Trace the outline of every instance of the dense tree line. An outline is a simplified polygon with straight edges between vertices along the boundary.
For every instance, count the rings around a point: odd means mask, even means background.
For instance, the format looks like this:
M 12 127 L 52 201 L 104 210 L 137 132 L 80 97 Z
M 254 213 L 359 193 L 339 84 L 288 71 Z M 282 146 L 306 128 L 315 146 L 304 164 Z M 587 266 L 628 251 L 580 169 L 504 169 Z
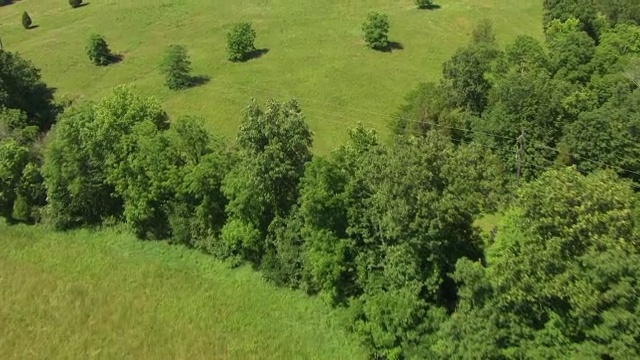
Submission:
M 248 104 L 234 143 L 205 131 L 202 119 L 192 117 L 170 118 L 155 99 L 138 97 L 129 87 L 119 87 L 102 101 L 63 108 L 53 102 L 52 91 L 41 81 L 38 69 L 15 54 L 0 50 L 0 215 L 9 221 L 40 222 L 58 230 L 122 223 L 142 239 L 163 239 L 197 248 L 235 265 L 249 263 L 277 285 L 302 289 L 346 310 L 348 328 L 369 348 L 372 358 L 403 359 L 553 359 L 557 358 L 624 359 L 640 357 L 640 304 L 638 294 L 640 271 L 639 205 L 636 190 L 640 174 L 640 89 L 640 29 L 632 1 L 545 1 L 545 42 L 522 35 L 501 49 L 489 22 L 479 23 L 469 42 L 444 63 L 442 81 L 421 84 L 411 92 L 392 121 L 393 137 L 388 143 L 360 124 L 350 131 L 348 141 L 328 155 L 312 154 L 313 135 L 296 100 Z M 190 76 L 185 49 L 172 47 L 164 64 L 168 81 L 183 86 Z M 504 211 L 504 225 L 490 237 L 473 225 L 481 214 Z M 519 187 L 514 180 L 518 169 L 523 177 Z

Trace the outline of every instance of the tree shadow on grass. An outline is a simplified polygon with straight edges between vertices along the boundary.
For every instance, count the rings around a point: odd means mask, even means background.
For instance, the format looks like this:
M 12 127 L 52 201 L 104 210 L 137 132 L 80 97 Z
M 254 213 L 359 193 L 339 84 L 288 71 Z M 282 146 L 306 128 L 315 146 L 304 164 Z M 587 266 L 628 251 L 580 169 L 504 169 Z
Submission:
M 269 52 L 269 49 L 265 48 L 261 48 L 263 49 L 257 49 L 247 54 L 247 55 L 244 61 L 248 61 L 253 59 L 257 59 L 260 58 Z
M 119 63 L 122 61 L 123 61 L 124 57 L 122 54 L 112 54 L 110 55 L 109 56 L 109 65 L 111 65 Z
M 82 3 L 78 6 L 76 7 L 79 8 L 84 7 L 89 5 L 90 4 L 89 2 L 85 3 L 84 2 Z
M 210 77 L 205 75 L 198 75 L 196 76 L 192 76 L 190 79 L 190 83 L 188 87 L 191 88 L 204 85 L 208 83 L 210 81 Z
M 404 47 L 400 42 L 390 41 L 386 47 L 382 49 L 379 50 L 381 51 L 390 53 L 395 51 L 404 50 Z
M 424 10 L 436 10 L 441 8 L 441 5 L 433 3 L 432 4 L 420 7 L 419 8 L 419 9 Z
M 0 7 L 10 5 L 14 3 L 14 1 L 12 0 L 0 0 Z
M 39 28 L 39 25 L 30 25 L 27 29 L 27 30 L 31 30 Z

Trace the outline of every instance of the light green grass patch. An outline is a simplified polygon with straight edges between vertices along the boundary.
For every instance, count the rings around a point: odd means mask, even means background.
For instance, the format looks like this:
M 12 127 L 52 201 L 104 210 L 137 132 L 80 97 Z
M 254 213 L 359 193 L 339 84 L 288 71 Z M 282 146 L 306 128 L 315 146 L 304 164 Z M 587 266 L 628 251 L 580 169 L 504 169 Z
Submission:
M 486 234 L 490 234 L 493 229 L 496 228 L 499 230 L 503 225 L 504 219 L 504 214 L 500 213 L 493 214 L 486 214 L 480 217 L 475 221 L 474 225 L 480 228 L 481 231 Z
M 61 94 L 77 100 L 96 100 L 105 95 L 117 84 L 133 83 L 141 94 L 157 96 L 172 115 L 189 114 L 203 116 L 211 130 L 233 137 L 241 118 L 241 112 L 252 96 L 261 101 L 269 97 L 281 99 L 297 96 L 315 134 L 316 151 L 325 152 L 341 144 L 347 136 L 347 129 L 359 121 L 385 133 L 390 116 L 402 102 L 403 96 L 420 81 L 438 80 L 442 64 L 458 47 L 467 42 L 472 29 L 482 17 L 494 21 L 498 40 L 503 44 L 522 33 L 541 38 L 542 1 L 532 0 L 439 0 L 439 10 L 417 10 L 413 0 L 180 0 L 89 0 L 89 5 L 73 10 L 65 0 L 24 0 L 0 8 L 0 34 L 6 49 L 19 52 L 40 67 L 46 81 Z M 195 75 L 208 75 L 212 80 L 203 86 L 179 92 L 171 92 L 163 87 L 163 79 L 156 69 L 164 51 L 169 44 L 180 44 L 187 47 L 192 58 Z M 262 58 L 239 64 L 226 62 L 226 33 L 231 24 L 238 21 L 251 21 L 258 33 L 256 47 L 270 49 Z M 362 41 L 361 26 L 367 13 L 374 10 L 388 13 L 391 23 L 390 40 L 402 43 L 405 50 L 383 53 L 367 49 Z M 124 62 L 104 68 L 95 67 L 88 60 L 84 50 L 87 39 L 94 32 L 103 35 L 115 52 L 124 55 Z M 38 28 L 26 31 L 20 25 L 20 13 L 28 11 Z
M 0 222 L 0 359 L 87 359 L 91 358 L 132 359 L 363 359 L 363 352 L 343 330 L 336 313 L 317 299 L 310 298 L 301 293 L 273 287 L 262 280 L 259 275 L 248 268 L 232 270 L 206 254 L 157 242 L 142 242 L 111 230 L 96 232 L 85 230 L 67 233 L 50 233 L 45 228 L 20 226 L 9 227 Z

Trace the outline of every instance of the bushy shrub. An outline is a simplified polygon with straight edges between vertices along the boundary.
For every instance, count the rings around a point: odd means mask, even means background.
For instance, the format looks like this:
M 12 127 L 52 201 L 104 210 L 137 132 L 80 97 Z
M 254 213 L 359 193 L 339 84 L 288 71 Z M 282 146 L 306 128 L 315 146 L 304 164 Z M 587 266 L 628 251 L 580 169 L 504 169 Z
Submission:
M 235 24 L 227 35 L 227 45 L 228 59 L 233 62 L 244 61 L 248 59 L 251 53 L 256 50 L 254 43 L 256 35 L 255 31 L 250 23 L 244 22 Z
M 92 62 L 96 65 L 101 66 L 105 66 L 110 64 L 113 58 L 113 57 L 107 43 L 102 36 L 94 33 L 89 39 L 86 49 L 87 54 Z
M 32 20 L 26 11 L 24 11 L 22 15 L 22 24 L 25 29 L 29 29 L 30 28 L 32 24 Z
M 83 1 L 84 0 L 69 0 L 69 3 L 72 8 L 76 8 L 80 7 Z
M 168 88 L 174 90 L 182 89 L 190 86 L 192 82 L 192 79 L 190 75 L 191 66 L 186 49 L 182 46 L 178 45 L 171 45 L 167 50 L 164 59 L 160 66 L 161 71 L 165 77 L 165 83 Z
M 372 12 L 368 16 L 363 25 L 364 39 L 368 47 L 378 50 L 383 50 L 388 48 L 389 44 L 388 37 L 389 26 L 388 16 L 380 13 Z

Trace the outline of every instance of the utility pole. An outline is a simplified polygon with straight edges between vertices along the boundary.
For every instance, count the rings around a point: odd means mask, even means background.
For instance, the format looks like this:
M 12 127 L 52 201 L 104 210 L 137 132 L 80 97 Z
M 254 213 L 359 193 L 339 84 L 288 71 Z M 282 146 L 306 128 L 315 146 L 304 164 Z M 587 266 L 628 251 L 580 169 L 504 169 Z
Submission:
M 516 182 L 517 186 L 519 186 L 519 183 L 521 175 L 522 159 L 524 154 L 525 148 L 525 134 L 524 129 L 521 129 L 521 134 L 517 139 L 518 151 L 517 149 L 516 158 L 517 165 Z

